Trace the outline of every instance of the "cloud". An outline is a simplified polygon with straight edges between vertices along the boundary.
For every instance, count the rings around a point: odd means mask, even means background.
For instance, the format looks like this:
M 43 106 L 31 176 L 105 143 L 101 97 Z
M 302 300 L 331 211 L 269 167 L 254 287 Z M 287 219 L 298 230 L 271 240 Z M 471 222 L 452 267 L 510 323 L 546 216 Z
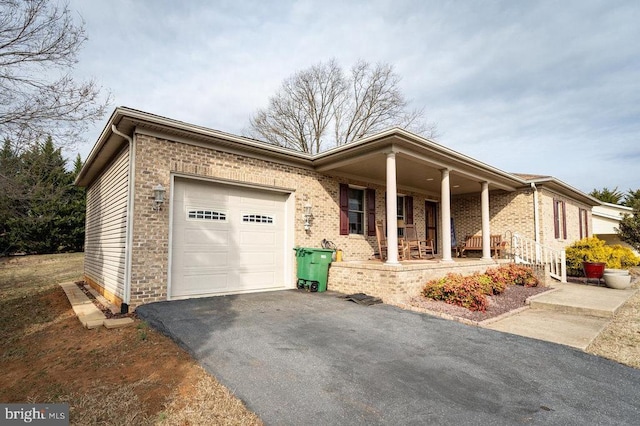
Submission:
M 633 169 L 640 132 L 640 43 L 640 4 L 635 1 L 546 1 L 526 2 L 502 1 L 303 1 L 192 1 L 188 2 L 107 0 L 87 2 L 73 0 L 70 5 L 84 16 L 89 39 L 82 53 L 78 74 L 94 77 L 113 92 L 115 103 L 234 133 L 240 133 L 257 107 L 264 107 L 283 79 L 302 68 L 333 57 L 346 67 L 360 59 L 390 62 L 403 79 L 402 86 L 415 107 L 423 108 L 439 128 L 440 143 L 508 171 L 519 171 L 553 175 L 587 192 L 597 186 L 640 188 L 640 174 Z M 90 142 L 80 147 L 84 157 L 102 128 L 102 122 L 87 136 Z

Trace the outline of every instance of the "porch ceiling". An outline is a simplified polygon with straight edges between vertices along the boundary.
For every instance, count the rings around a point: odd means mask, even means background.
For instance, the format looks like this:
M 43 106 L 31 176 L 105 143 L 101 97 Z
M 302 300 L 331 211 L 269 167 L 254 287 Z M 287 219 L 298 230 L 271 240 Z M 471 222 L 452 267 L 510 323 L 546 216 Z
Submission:
M 399 193 L 404 189 L 427 194 L 436 198 L 440 197 L 441 169 L 450 169 L 450 184 L 451 194 L 455 195 L 481 192 L 481 181 L 489 182 L 490 189 L 499 189 L 511 191 L 526 184 L 519 178 L 507 173 L 445 148 L 433 142 L 393 128 L 391 133 L 375 140 L 369 140 L 362 144 L 351 144 L 331 151 L 313 160 L 317 170 L 323 173 L 382 185 L 386 185 L 386 163 L 387 153 L 396 152 L 396 176 Z

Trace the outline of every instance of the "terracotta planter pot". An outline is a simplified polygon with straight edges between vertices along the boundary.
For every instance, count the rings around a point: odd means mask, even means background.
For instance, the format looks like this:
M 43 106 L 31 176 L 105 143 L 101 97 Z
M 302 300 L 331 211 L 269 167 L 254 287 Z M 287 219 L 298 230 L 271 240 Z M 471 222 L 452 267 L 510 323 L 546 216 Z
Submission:
M 589 279 L 593 278 L 595 279 L 599 279 L 603 277 L 604 271 L 606 264 L 602 262 L 583 262 L 583 268 L 585 277 Z

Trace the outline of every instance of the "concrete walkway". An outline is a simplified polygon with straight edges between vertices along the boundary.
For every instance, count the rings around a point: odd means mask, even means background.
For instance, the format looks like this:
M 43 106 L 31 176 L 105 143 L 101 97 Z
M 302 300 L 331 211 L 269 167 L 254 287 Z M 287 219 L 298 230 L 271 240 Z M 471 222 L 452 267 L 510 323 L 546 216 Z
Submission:
M 564 284 L 556 284 L 553 291 L 536 296 L 530 299 L 530 308 L 519 313 L 482 326 L 490 329 L 519 335 L 561 344 L 584 350 L 598 335 L 627 300 L 634 295 L 638 289 L 618 290 L 602 287 L 568 283 Z

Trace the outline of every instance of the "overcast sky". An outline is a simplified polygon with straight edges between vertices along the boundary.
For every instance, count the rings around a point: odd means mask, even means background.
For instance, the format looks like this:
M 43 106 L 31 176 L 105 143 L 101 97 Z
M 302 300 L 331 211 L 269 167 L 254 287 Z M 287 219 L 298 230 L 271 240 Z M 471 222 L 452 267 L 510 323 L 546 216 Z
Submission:
M 431 1 L 419 0 L 319 1 L 72 0 L 69 6 L 83 18 L 88 36 L 75 74 L 80 78 L 94 78 L 113 94 L 113 106 L 125 106 L 240 135 L 254 110 L 265 106 L 284 78 L 318 62 L 334 58 L 346 68 L 359 60 L 391 63 L 402 79 L 401 86 L 414 107 L 425 108 L 429 120 L 436 123 L 441 144 L 506 171 L 551 175 L 585 192 L 604 187 L 626 190 L 640 187 L 640 1 L 590 0 L 534 1 Z M 92 129 L 78 149 L 84 160 L 105 124 L 107 117 Z

